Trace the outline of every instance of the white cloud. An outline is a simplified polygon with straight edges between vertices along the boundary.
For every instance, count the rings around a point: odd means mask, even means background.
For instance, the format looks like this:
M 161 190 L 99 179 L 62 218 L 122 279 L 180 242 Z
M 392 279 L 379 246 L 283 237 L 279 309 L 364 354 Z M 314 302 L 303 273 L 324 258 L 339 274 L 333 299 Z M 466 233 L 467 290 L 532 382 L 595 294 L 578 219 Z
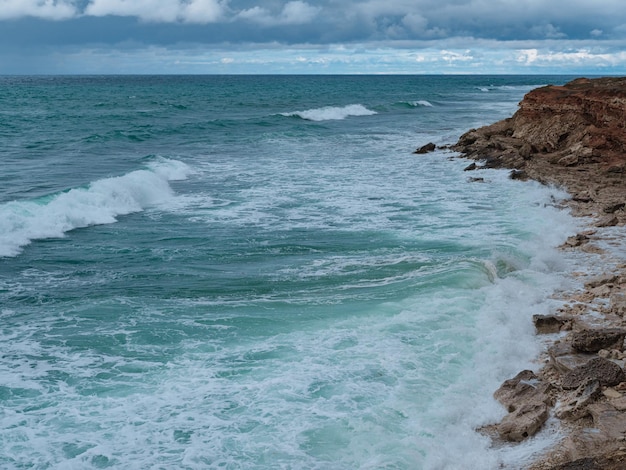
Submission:
M 222 17 L 224 10 L 223 4 L 216 0 L 165 1 L 161 0 L 92 0 L 85 9 L 84 14 L 88 16 L 134 16 L 148 22 L 167 22 L 208 23 L 217 21 Z
M 537 60 L 538 54 L 538 49 L 526 49 L 524 50 L 520 50 L 516 60 L 523 63 L 527 65 L 531 65 Z
M 457 62 L 468 62 L 473 60 L 475 58 L 471 55 L 471 51 L 467 50 L 460 52 L 453 51 L 447 50 L 441 50 L 441 58 L 446 62 L 451 64 Z
M 210 23 L 218 21 L 223 17 L 225 10 L 224 3 L 214 0 L 191 0 L 190 2 L 181 4 L 181 10 L 179 18 L 188 23 Z
M 29 16 L 54 20 L 61 20 L 74 17 L 77 13 L 77 9 L 73 2 L 66 0 L 0 0 L 0 20 L 5 19 L 14 19 L 22 17 Z
M 281 12 L 276 16 L 272 16 L 271 12 L 265 8 L 257 6 L 240 12 L 236 17 L 246 20 L 265 26 L 294 25 L 305 24 L 311 22 L 320 12 L 321 8 L 312 6 L 305 2 L 298 0 L 294 0 L 285 4 Z

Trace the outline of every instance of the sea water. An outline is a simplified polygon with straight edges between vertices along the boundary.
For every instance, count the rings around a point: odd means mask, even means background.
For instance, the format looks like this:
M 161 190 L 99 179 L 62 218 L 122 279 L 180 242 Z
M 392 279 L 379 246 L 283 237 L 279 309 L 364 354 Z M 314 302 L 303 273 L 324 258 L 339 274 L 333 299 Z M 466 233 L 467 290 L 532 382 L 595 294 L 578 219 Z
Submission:
M 462 171 L 469 164 L 444 148 L 423 156 L 411 152 L 425 143 L 451 144 L 466 130 L 510 116 L 525 93 L 538 85 L 564 83 L 571 77 L 549 76 L 45 76 L 39 77 L 0 77 L 0 468 L 35 469 L 465 469 L 518 468 L 551 441 L 547 431 L 519 446 L 496 446 L 476 428 L 499 420 L 506 412 L 491 396 L 500 383 L 526 367 L 534 368 L 541 345 L 533 333 L 531 317 L 557 305 L 550 295 L 568 283 L 569 261 L 554 248 L 576 229 L 576 221 L 555 206 L 566 195 L 558 189 L 509 179 L 506 170 Z

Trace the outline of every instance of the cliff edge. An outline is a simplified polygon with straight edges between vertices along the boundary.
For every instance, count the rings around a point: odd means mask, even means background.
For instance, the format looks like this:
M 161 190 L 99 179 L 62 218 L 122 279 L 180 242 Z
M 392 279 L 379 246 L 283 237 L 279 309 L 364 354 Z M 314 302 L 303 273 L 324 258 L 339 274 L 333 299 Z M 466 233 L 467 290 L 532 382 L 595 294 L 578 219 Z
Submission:
M 535 89 L 527 94 L 520 103 L 518 110 L 512 117 L 479 129 L 473 129 L 464 134 L 452 148 L 469 158 L 482 161 L 486 168 L 513 168 L 512 176 L 518 178 L 531 178 L 542 182 L 566 187 L 575 203 L 573 209 L 577 215 L 593 215 L 616 199 L 615 190 L 623 191 L 626 172 L 626 77 L 591 79 L 580 78 L 562 86 L 551 85 Z M 626 213 L 615 214 L 619 223 L 626 222 Z M 624 192 L 621 200 L 616 203 L 624 202 Z
M 467 166 L 466 171 L 484 168 L 510 168 L 512 178 L 523 179 L 529 178 L 563 187 L 572 197 L 565 202 L 575 215 L 590 217 L 592 227 L 569 238 L 562 248 L 568 250 L 582 250 L 601 258 L 595 263 L 604 267 L 603 275 L 591 278 L 583 272 L 571 274 L 586 277 L 583 290 L 562 294 L 563 306 L 554 312 L 540 312 L 532 318 L 538 334 L 554 334 L 541 360 L 545 364 L 538 372 L 524 371 L 503 383 L 493 396 L 510 412 L 501 422 L 481 430 L 502 441 L 521 441 L 539 431 L 550 415 L 560 420 L 567 436 L 547 455 L 542 456 L 530 467 L 535 470 L 596 469 L 626 469 L 626 358 L 626 257 L 623 227 L 626 223 L 626 78 L 581 79 L 559 86 L 545 86 L 527 93 L 513 117 L 466 133 L 451 148 L 478 162 Z M 608 252 L 599 247 L 608 243 L 616 248 Z

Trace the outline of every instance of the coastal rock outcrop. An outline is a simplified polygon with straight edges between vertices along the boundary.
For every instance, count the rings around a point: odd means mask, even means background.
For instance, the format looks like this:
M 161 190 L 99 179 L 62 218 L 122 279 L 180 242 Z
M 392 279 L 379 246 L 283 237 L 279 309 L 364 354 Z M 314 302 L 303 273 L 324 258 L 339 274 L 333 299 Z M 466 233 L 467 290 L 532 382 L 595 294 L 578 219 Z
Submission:
M 501 439 L 515 441 L 523 439 L 540 429 L 552 409 L 555 417 L 567 422 L 567 436 L 546 455 L 529 467 L 533 470 L 547 470 L 583 468 L 609 470 L 626 468 L 626 353 L 624 343 L 626 332 L 626 260 L 614 251 L 606 274 L 587 280 L 584 290 L 562 296 L 566 303 L 555 312 L 540 312 L 532 318 L 538 334 L 556 335 L 541 359 L 546 364 L 536 372 L 523 371 L 514 378 L 506 381 L 494 395 L 509 412 L 502 422 L 491 427 Z M 475 161 L 464 169 L 475 172 L 491 168 L 508 168 L 512 179 L 531 179 L 566 189 L 571 198 L 558 204 L 570 208 L 574 215 L 594 218 L 589 229 L 568 238 L 560 248 L 598 254 L 607 253 L 601 245 L 623 246 L 624 240 L 618 228 L 626 225 L 626 78 L 577 79 L 562 86 L 544 86 L 527 93 L 513 116 L 485 127 L 469 130 L 450 148 Z M 571 275 L 591 277 L 579 271 Z
M 543 425 L 549 416 L 549 410 L 553 403 L 550 394 L 551 384 L 541 382 L 538 376 L 530 370 L 523 370 L 512 379 L 506 380 L 493 396 L 510 412 L 496 427 L 499 436 L 504 440 L 517 442 L 535 434 Z
M 542 182 L 566 186 L 575 202 L 574 209 L 580 215 L 590 215 L 600 212 L 608 215 L 599 226 L 611 226 L 626 222 L 626 212 L 624 208 L 626 163 L 626 78 L 613 77 L 596 79 L 581 78 L 561 86 L 544 86 L 527 93 L 513 116 L 488 126 L 467 131 L 451 149 L 462 153 L 466 157 L 482 162 L 481 168 L 507 168 L 518 170 L 511 174 L 516 178 L 531 178 Z M 623 199 L 616 201 L 614 191 L 619 191 Z

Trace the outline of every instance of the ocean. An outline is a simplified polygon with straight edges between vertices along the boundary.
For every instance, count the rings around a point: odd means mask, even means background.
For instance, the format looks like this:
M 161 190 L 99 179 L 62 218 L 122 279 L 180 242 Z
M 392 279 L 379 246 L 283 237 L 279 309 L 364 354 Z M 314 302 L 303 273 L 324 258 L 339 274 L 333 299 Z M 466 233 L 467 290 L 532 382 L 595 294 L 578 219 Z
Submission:
M 566 195 L 559 189 L 509 179 L 507 170 L 462 171 L 469 163 L 445 148 L 422 156 L 411 152 L 425 143 L 452 144 L 464 131 L 510 116 L 525 93 L 540 85 L 566 83 L 572 76 L 0 76 L 0 467 L 10 469 L 474 469 L 519 468 L 555 439 L 551 427 L 519 446 L 495 445 L 476 428 L 499 420 L 506 412 L 491 396 L 500 383 L 524 368 L 536 368 L 542 340 L 534 335 L 531 316 L 561 305 L 552 294 L 571 285 L 572 260 L 556 249 L 580 224 L 557 204 Z

